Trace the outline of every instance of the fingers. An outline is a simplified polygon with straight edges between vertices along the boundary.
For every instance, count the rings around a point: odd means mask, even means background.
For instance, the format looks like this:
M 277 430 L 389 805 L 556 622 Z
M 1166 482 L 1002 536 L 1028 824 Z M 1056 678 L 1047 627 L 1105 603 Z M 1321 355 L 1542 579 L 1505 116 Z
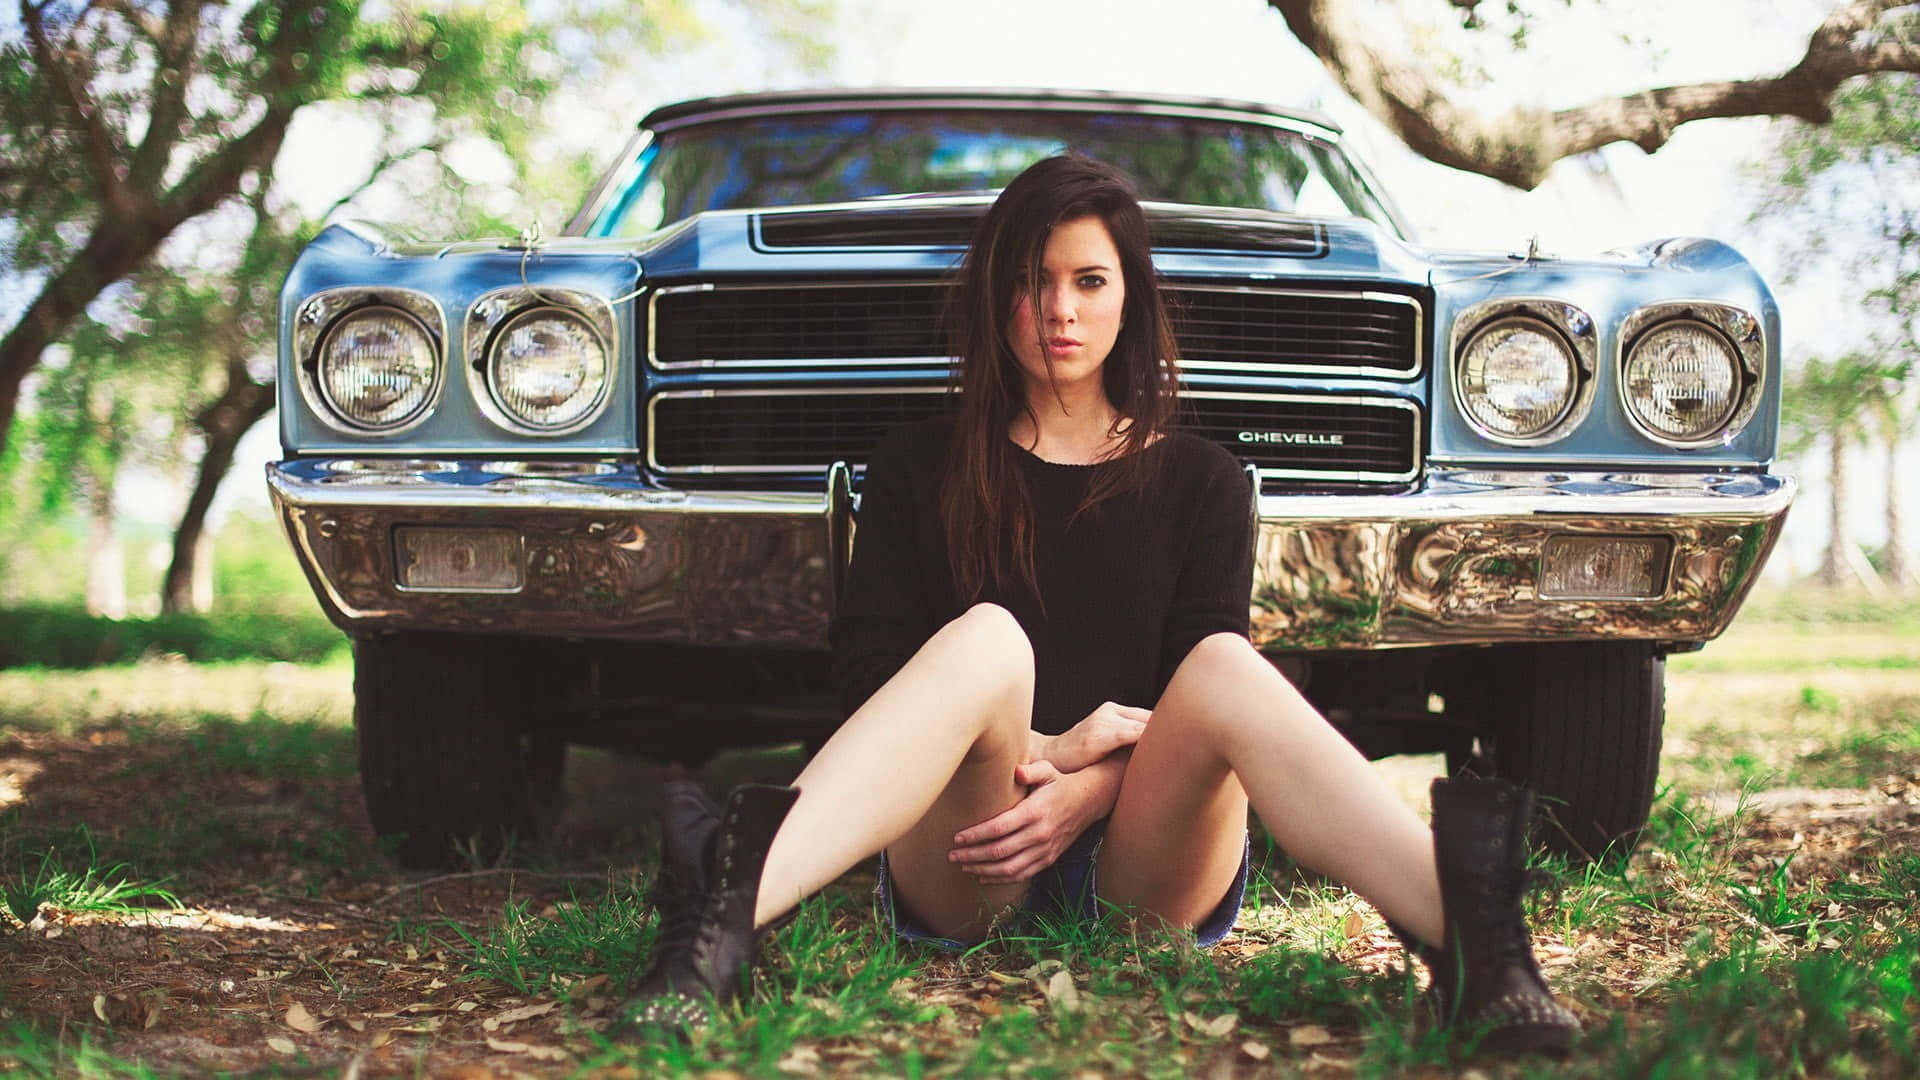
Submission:
M 1027 880 L 1052 863 L 1064 846 L 1043 827 L 1037 825 L 1023 829 L 1004 838 L 953 850 L 948 857 L 962 870 L 985 884 L 1013 883 Z
M 1026 787 L 1031 787 L 1053 782 L 1061 776 L 1061 772 L 1052 762 L 1045 760 L 1036 760 L 1015 766 L 1014 781 Z
M 954 837 L 954 854 L 999 840 L 1034 824 L 1040 817 L 1036 807 L 1024 800 L 1011 808 L 993 817 L 959 832 Z M 954 859 L 950 856 L 950 861 L 963 861 Z
M 1151 719 L 1151 710 L 1144 708 L 1108 702 L 1102 708 L 1110 708 L 1114 714 L 1122 718 L 1144 724 Z

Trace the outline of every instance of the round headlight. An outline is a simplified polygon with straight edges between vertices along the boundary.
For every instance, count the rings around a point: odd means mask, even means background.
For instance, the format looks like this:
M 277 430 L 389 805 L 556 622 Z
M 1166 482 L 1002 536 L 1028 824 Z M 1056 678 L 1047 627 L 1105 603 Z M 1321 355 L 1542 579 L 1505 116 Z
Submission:
M 609 370 L 609 354 L 599 334 L 581 314 L 564 309 L 544 306 L 516 315 L 501 328 L 487 358 L 488 384 L 498 406 L 514 421 L 538 430 L 553 431 L 575 427 L 590 420 L 601 404 Z
M 1574 353 L 1559 334 L 1546 324 L 1529 317 L 1499 319 L 1475 333 L 1462 351 L 1457 370 L 1458 399 L 1468 418 L 1487 434 L 1497 439 L 1522 440 L 1537 438 L 1554 429 L 1571 411 L 1579 386 L 1579 371 Z
M 1741 384 L 1738 359 L 1730 342 L 1706 324 L 1689 320 L 1675 320 L 1655 326 L 1632 344 L 1623 373 L 1624 395 L 1636 419 L 1654 436 L 1678 442 L 1695 442 L 1712 437 L 1728 423 L 1740 402 Z
M 416 317 L 398 308 L 375 304 L 347 314 L 328 329 L 318 348 L 314 380 L 327 406 L 348 423 L 367 430 L 385 431 L 400 427 L 422 415 L 434 398 L 439 376 L 437 353 L 430 333 Z

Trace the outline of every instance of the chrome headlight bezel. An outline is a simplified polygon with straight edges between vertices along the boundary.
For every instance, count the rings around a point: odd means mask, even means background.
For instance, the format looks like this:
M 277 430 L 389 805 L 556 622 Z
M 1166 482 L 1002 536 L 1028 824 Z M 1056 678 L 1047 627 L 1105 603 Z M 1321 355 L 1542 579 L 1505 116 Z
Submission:
M 494 424 L 512 433 L 540 437 L 564 436 L 581 431 L 598 421 L 607 411 L 620 370 L 617 326 L 612 306 L 601 296 L 576 290 L 550 287 L 513 286 L 488 292 L 475 300 L 466 313 L 463 329 L 466 359 L 465 370 L 470 391 L 481 412 Z M 604 368 L 591 405 L 576 418 L 563 424 L 541 425 L 520 417 L 502 403 L 495 378 L 495 353 L 506 332 L 518 322 L 546 311 L 578 320 L 604 356 Z
M 1765 345 L 1760 319 L 1743 309 L 1711 300 L 1665 302 L 1636 309 L 1622 322 L 1617 340 L 1616 381 L 1620 407 L 1635 430 L 1651 441 L 1670 448 L 1685 450 L 1713 448 L 1726 445 L 1743 431 L 1755 415 L 1764 389 Z M 1634 354 L 1651 332 L 1676 321 L 1697 324 L 1727 345 L 1733 358 L 1734 376 L 1739 382 L 1735 403 L 1726 420 L 1709 433 L 1692 439 L 1676 438 L 1661 431 L 1645 419 L 1633 401 L 1627 378 L 1627 368 Z
M 1537 297 L 1506 297 L 1475 304 L 1458 313 L 1454 321 L 1449 354 L 1450 382 L 1454 406 L 1463 421 L 1484 439 L 1506 446 L 1541 446 L 1562 440 L 1576 430 L 1591 412 L 1598 359 L 1598 347 L 1593 318 L 1582 308 L 1556 299 Z M 1553 420 L 1534 433 L 1508 434 L 1488 425 L 1471 409 L 1465 384 L 1467 369 L 1465 360 L 1468 350 L 1486 334 L 1514 322 L 1534 327 L 1559 346 L 1568 359 L 1572 384 L 1567 400 Z
M 413 430 L 433 416 L 440 404 L 446 386 L 446 316 L 431 295 L 415 290 L 390 287 L 347 286 L 325 290 L 306 297 L 296 310 L 291 331 L 296 384 L 309 413 L 336 431 L 353 436 L 393 436 Z M 324 388 L 319 369 L 322 349 L 349 320 L 379 307 L 397 312 L 421 332 L 432 354 L 431 382 L 422 404 L 400 421 L 384 424 L 370 424 L 357 419 L 335 404 Z

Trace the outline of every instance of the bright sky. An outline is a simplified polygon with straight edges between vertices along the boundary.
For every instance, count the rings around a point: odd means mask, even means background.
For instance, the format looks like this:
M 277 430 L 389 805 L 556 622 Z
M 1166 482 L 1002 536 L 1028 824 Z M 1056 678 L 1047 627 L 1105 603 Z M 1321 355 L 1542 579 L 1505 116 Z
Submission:
M 1587 159 L 1563 161 L 1539 190 L 1523 193 L 1419 159 L 1340 91 L 1315 58 L 1290 35 L 1281 16 L 1255 0 L 977 0 L 958 5 L 878 0 L 838 0 L 837 61 L 830 71 L 768 70 L 752 50 L 723 47 L 650 64 L 631 94 L 612 94 L 567 111 L 569 133 L 613 147 L 653 103 L 738 90 L 828 84 L 1032 86 L 1173 92 L 1258 100 L 1316 108 L 1347 127 L 1353 148 L 1373 166 L 1427 244 L 1519 250 L 1536 234 L 1547 252 L 1590 252 L 1670 235 L 1712 235 L 1753 257 L 1782 299 L 1788 355 L 1832 348 L 1832 336 L 1851 332 L 1831 315 L 1849 308 L 1836 280 L 1787 284 L 1747 218 L 1743 170 L 1766 150 L 1768 125 L 1763 119 L 1686 124 L 1656 156 L 1620 144 Z M 1383 19 L 1379 38 L 1485 70 L 1484 88 L 1468 98 L 1489 105 L 1567 106 L 1609 93 L 1782 70 L 1795 62 L 1828 3 L 1815 0 L 1573 0 L 1568 9 L 1546 0 L 1534 5 L 1552 15 L 1535 27 L 1530 49 L 1515 55 L 1498 35 L 1465 33 L 1445 0 L 1392 0 L 1414 19 Z M 1780 560 L 1810 570 L 1824 541 L 1821 478 L 1808 476 Z M 277 455 L 265 424 L 245 446 L 226 499 L 259 497 L 258 463 Z M 1876 493 L 1864 490 L 1857 499 L 1863 538 L 1883 536 Z M 310 132 L 338 162 L 343 134 Z M 1622 39 L 1626 28 L 1657 27 L 1658 41 Z M 711 4 L 726 44 L 738 39 L 725 28 L 735 16 Z M 1911 449 L 1907 468 L 1920 472 L 1920 454 Z

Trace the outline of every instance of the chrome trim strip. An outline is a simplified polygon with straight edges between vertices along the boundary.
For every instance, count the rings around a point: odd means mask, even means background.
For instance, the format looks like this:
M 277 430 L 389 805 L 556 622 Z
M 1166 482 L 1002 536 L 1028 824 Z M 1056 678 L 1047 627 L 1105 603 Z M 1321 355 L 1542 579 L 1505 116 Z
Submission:
M 1369 395 L 1262 393 L 1230 391 L 1181 390 L 1180 399 L 1232 400 L 1340 405 L 1356 405 L 1405 410 L 1413 415 L 1413 452 L 1411 465 L 1407 471 L 1392 473 L 1356 470 L 1351 471 L 1260 468 L 1261 477 L 1276 479 L 1313 479 L 1340 482 L 1408 482 L 1421 476 L 1424 459 L 1424 440 L 1423 413 L 1418 403 L 1404 398 Z M 1341 496 L 1344 502 L 1357 496 Z
M 437 412 L 446 391 L 450 344 L 448 318 L 436 297 L 421 290 L 391 286 L 348 286 L 325 289 L 308 295 L 299 304 L 292 321 L 293 364 L 296 384 L 307 412 L 338 433 L 358 437 L 390 437 L 416 429 Z M 435 347 L 434 387 L 418 413 L 399 425 L 376 429 L 358 424 L 334 411 L 317 384 L 317 349 L 340 319 L 367 306 L 392 306 L 419 321 Z
M 1655 443 L 1670 448 L 1684 450 L 1720 447 L 1732 441 L 1753 419 L 1765 386 L 1766 354 L 1763 322 L 1749 311 L 1714 299 L 1671 300 L 1638 308 L 1623 319 L 1615 339 L 1615 383 L 1619 403 L 1636 431 Z M 1724 425 L 1703 439 L 1679 441 L 1655 432 L 1648 426 L 1628 398 L 1625 369 L 1633 343 L 1659 323 L 1685 319 L 1701 323 L 1720 333 L 1732 344 L 1743 368 L 1743 396 Z
M 1501 297 L 1473 304 L 1461 311 L 1454 321 L 1449 348 L 1449 382 L 1457 414 L 1481 437 L 1498 444 L 1512 446 L 1535 446 L 1553 444 L 1571 434 L 1590 415 L 1598 369 L 1597 328 L 1592 316 L 1582 308 L 1552 297 Z M 1547 325 L 1571 345 L 1581 377 L 1569 406 L 1555 422 L 1538 435 L 1517 438 L 1496 433 L 1479 422 L 1467 407 L 1460 382 L 1464 368 L 1461 359 L 1465 346 L 1486 327 L 1507 317 L 1529 318 Z
M 266 475 L 273 502 L 316 592 L 334 622 L 353 631 L 405 628 L 824 649 L 833 588 L 833 514 L 845 514 L 844 475 L 812 492 L 689 492 L 660 489 L 635 466 L 588 463 L 576 477 L 475 476 L 483 462 L 321 460 L 269 464 Z M 1708 640 L 1731 620 L 1776 538 L 1796 489 L 1788 477 L 1735 473 L 1645 474 L 1455 471 L 1432 474 L 1418 492 L 1352 496 L 1259 495 L 1251 618 L 1255 642 L 1270 652 L 1523 641 Z M 518 528 L 526 541 L 527 583 L 518 595 L 403 593 L 394 588 L 393 527 L 403 525 Z M 1548 540 L 1561 534 L 1670 537 L 1674 547 L 1667 590 L 1658 601 L 1555 599 L 1539 597 L 1540 555 Z
M 660 135 L 685 127 L 745 118 L 826 113 L 923 111 L 937 109 L 1001 112 L 1054 112 L 1121 113 L 1203 119 L 1252 124 L 1290 131 L 1303 137 L 1338 145 L 1339 132 L 1304 119 L 1236 109 L 1226 106 L 1173 105 L 1136 102 L 1084 101 L 1038 96 L 1031 98 L 929 95 L 922 98 L 851 98 L 787 103 L 759 103 L 668 119 L 651 130 Z
M 515 434 L 539 437 L 558 437 L 576 433 L 597 421 L 609 407 L 621 368 L 622 349 L 615 312 L 606 298 L 575 289 L 533 285 L 519 285 L 493 289 L 476 298 L 468 308 L 463 321 L 463 364 L 465 379 L 478 408 L 495 425 Z M 542 428 L 521 422 L 499 403 L 495 394 L 491 356 L 487 348 L 495 331 L 522 315 L 544 307 L 575 313 L 587 319 L 609 361 L 595 404 L 578 420 L 561 427 Z
M 617 164 L 604 172 L 589 191 L 580 209 L 562 229 L 562 236 L 585 236 L 588 228 L 597 221 L 614 195 L 625 190 L 632 180 L 640 157 L 654 139 L 653 132 L 640 128 L 632 135 L 616 160 Z
M 822 397 L 864 392 L 909 395 L 947 394 L 949 390 L 944 386 L 831 386 L 831 387 L 669 390 L 654 393 L 646 403 L 646 433 L 645 458 L 648 467 L 656 473 L 669 476 L 693 476 L 739 474 L 792 475 L 818 474 L 831 466 L 830 462 L 783 466 L 665 466 L 658 461 L 656 450 L 656 404 L 665 399 L 740 397 Z

